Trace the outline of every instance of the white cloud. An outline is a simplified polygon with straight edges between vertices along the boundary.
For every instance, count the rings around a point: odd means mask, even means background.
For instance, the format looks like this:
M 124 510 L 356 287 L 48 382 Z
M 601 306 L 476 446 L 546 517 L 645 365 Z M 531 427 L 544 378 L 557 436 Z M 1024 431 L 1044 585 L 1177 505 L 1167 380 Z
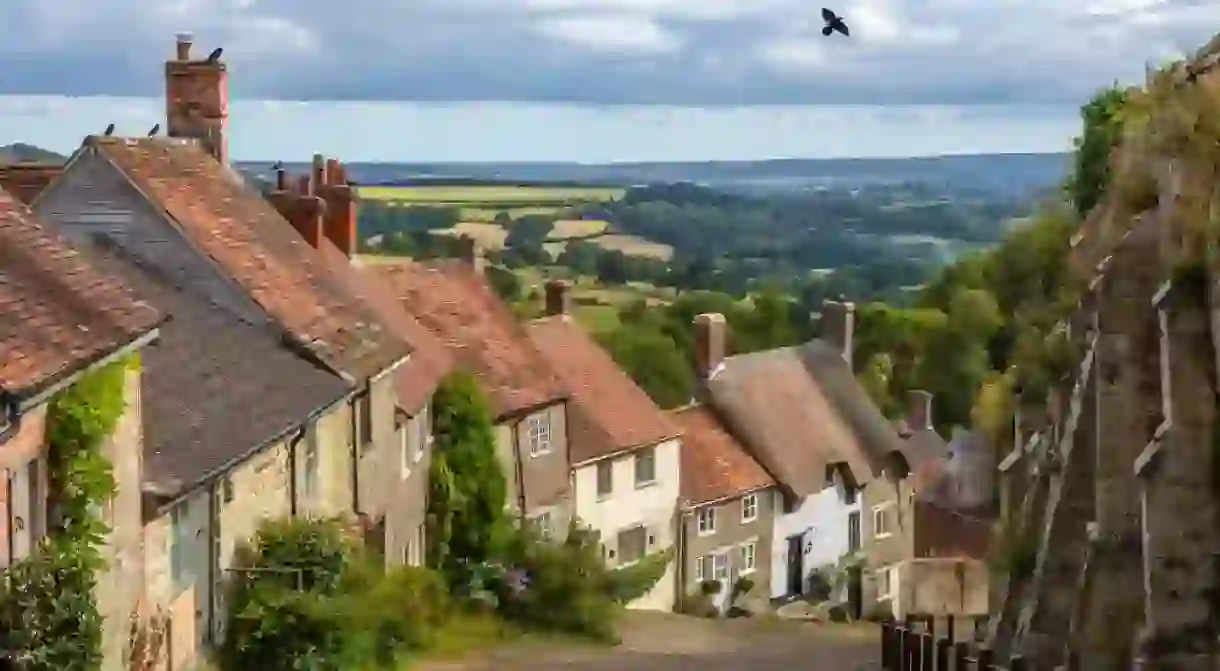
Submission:
M 683 47 L 681 38 L 646 16 L 623 14 L 604 14 L 600 15 L 577 16 L 542 19 L 535 24 L 535 29 L 543 35 L 596 51 L 615 53 L 662 53 L 675 51 Z

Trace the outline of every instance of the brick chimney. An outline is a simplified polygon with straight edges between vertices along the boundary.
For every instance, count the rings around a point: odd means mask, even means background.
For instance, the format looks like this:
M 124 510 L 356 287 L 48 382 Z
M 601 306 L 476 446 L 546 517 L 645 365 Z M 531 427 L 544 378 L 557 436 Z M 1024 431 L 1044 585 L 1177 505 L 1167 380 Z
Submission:
M 569 314 L 571 311 L 571 297 L 568 284 L 565 280 L 556 280 L 548 281 L 545 286 L 545 311 L 547 316 L 560 316 Z
M 853 303 L 826 300 L 823 304 L 821 316 L 821 338 L 841 353 L 844 359 L 850 366 L 853 362 L 853 349 L 854 317 L 855 307 Z
M 166 133 L 169 137 L 197 139 L 221 164 L 228 164 L 227 128 L 228 106 L 227 69 L 223 61 L 192 58 L 193 38 L 188 34 L 179 34 L 177 38 L 175 58 L 165 62 Z
M 715 313 L 704 313 L 695 316 L 693 321 L 694 327 L 696 374 L 701 383 L 707 383 L 716 373 L 726 357 L 727 323 L 723 314 Z
M 932 406 L 933 396 L 929 391 L 915 389 L 907 392 L 907 413 L 905 421 L 908 430 L 913 433 L 932 428 Z
M 336 158 L 324 159 L 321 155 L 315 154 L 313 160 L 312 173 L 316 194 L 326 202 L 324 234 L 332 243 L 350 259 L 357 252 L 357 211 L 354 190 L 347 182 L 345 169 Z
M 327 202 L 315 194 L 312 181 L 309 176 L 302 176 L 295 188 L 289 184 L 287 175 L 282 167 L 276 170 L 274 190 L 268 195 L 268 199 L 277 210 L 302 236 L 311 247 L 318 248 L 324 234 L 324 219 L 327 213 Z
M 461 246 L 460 258 L 464 262 L 469 265 L 474 272 L 478 275 L 482 275 L 484 272 L 486 260 L 478 246 L 476 241 L 472 237 L 463 235 L 459 239 Z

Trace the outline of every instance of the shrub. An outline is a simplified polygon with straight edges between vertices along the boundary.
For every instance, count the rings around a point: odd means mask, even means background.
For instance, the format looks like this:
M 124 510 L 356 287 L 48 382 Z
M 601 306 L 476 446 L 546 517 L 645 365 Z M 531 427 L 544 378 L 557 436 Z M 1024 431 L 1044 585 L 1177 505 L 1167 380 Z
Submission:
M 616 625 L 617 607 L 611 595 L 611 582 L 596 540 L 592 534 L 582 529 L 573 527 L 564 543 L 545 542 L 538 538 L 536 532 L 527 526 L 514 534 L 508 546 L 508 559 L 511 569 L 525 572 L 523 589 L 511 589 L 507 582 L 501 586 L 500 612 L 509 619 L 531 628 L 587 636 L 600 641 L 612 642 L 617 640 Z
M 718 617 L 720 613 L 713 602 L 712 596 L 699 589 L 690 594 L 686 595 L 679 605 L 678 610 L 680 613 L 697 617 L 709 618 L 709 619 Z
M 668 551 L 662 551 L 647 556 L 632 565 L 610 571 L 608 575 L 608 588 L 610 596 L 617 603 L 626 604 L 647 594 L 662 578 L 670 565 L 672 553 Z
M 723 584 L 718 580 L 713 579 L 709 580 L 704 580 L 700 585 L 700 590 L 702 594 L 710 596 L 718 594 L 723 590 Z

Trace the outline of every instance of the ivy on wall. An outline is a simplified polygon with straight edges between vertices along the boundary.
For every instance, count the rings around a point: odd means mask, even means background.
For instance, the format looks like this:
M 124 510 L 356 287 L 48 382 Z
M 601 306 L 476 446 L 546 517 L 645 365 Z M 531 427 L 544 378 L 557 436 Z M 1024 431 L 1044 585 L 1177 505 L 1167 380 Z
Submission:
M 47 537 L 29 557 L 13 565 L 0 588 L 0 651 L 27 671 L 97 671 L 103 662 L 102 630 L 103 620 L 96 599 L 97 572 L 106 566 L 102 548 L 109 529 L 101 513 L 116 490 L 112 465 L 104 453 L 105 442 L 113 433 L 126 407 L 123 393 L 127 368 L 139 365 L 134 357 L 109 364 L 88 374 L 52 400 L 47 411 L 46 433 L 50 520 Z

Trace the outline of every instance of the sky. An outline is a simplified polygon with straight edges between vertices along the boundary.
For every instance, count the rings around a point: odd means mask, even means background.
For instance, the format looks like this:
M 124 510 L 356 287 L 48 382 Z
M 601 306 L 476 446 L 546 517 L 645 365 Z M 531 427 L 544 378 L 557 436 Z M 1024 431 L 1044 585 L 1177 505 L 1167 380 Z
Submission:
M 1220 0 L 828 0 L 851 26 L 851 37 L 821 35 L 820 4 L 799 0 L 170 0 L 7 0 L 0 5 L 0 143 L 23 141 L 62 151 L 72 150 L 83 135 L 116 123 L 120 134 L 142 135 L 162 117 L 163 60 L 173 54 L 175 33 L 192 32 L 200 55 L 222 46 L 231 77 L 231 152 L 236 159 L 302 160 L 317 151 L 351 160 L 448 161 L 570 160 L 582 162 L 872 156 L 1067 150 L 1078 125 L 1077 108 L 1094 91 L 1113 82 L 1142 82 L 1145 69 L 1191 53 L 1214 35 Z

